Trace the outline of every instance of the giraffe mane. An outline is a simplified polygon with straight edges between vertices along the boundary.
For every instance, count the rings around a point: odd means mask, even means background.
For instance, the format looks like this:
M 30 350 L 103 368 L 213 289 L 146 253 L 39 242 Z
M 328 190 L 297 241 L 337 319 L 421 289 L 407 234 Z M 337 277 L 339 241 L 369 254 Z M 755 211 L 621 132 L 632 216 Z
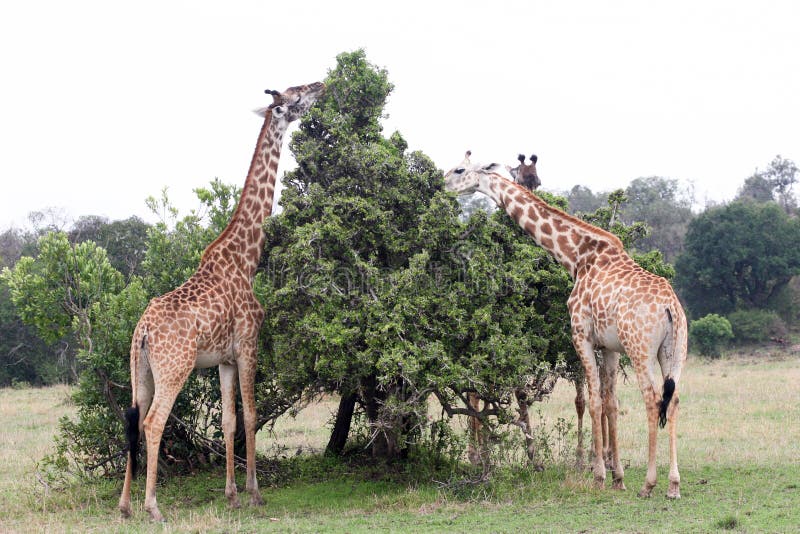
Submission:
M 233 232 L 231 222 L 243 216 L 245 208 L 240 202 L 234 210 L 228 225 L 225 228 L 204 250 L 201 256 L 201 262 L 205 259 L 206 255 L 217 246 L 217 244 L 225 240 Z M 264 109 L 264 116 L 265 120 L 262 127 L 259 139 L 263 137 L 265 131 L 270 127 L 272 115 L 272 106 Z M 252 166 L 247 175 L 242 191 L 244 192 L 255 181 Z M 259 144 L 257 142 L 255 150 L 257 152 L 259 148 Z
M 509 179 L 502 174 L 491 170 L 492 173 L 506 181 L 513 187 L 522 192 L 523 195 L 531 198 L 535 203 L 544 205 L 548 208 L 557 212 L 564 219 L 578 227 L 592 232 L 609 240 L 609 242 L 620 250 L 624 252 L 624 247 L 619 237 L 610 232 L 589 223 L 579 218 L 565 212 L 557 207 L 549 205 L 537 195 L 525 187 Z

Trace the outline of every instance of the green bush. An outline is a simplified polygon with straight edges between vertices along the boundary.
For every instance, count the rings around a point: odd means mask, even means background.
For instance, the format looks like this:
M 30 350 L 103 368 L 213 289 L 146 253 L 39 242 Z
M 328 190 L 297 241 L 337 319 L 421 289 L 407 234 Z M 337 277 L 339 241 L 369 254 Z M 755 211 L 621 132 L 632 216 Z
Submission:
M 750 310 L 739 310 L 728 315 L 728 319 L 732 327 L 735 343 L 755 343 L 768 341 L 771 339 L 786 337 L 787 333 L 787 328 L 785 323 L 775 311 L 769 310 L 752 309 Z
M 731 324 L 728 319 L 716 314 L 709 314 L 701 318 L 691 322 L 689 331 L 690 341 L 694 350 L 705 356 L 716 357 L 720 356 L 722 348 L 733 338 L 733 333 Z

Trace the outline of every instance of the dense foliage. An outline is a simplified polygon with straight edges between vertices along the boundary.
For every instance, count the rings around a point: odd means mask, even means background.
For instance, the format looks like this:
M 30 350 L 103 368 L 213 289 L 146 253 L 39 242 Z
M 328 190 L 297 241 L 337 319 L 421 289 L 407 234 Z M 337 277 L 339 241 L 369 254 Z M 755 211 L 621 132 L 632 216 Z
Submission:
M 511 418 L 508 408 L 514 388 L 536 385 L 562 361 L 569 345 L 565 330 L 565 303 L 569 288 L 568 276 L 501 212 L 489 217 L 481 210 L 462 222 L 457 202 L 443 191 L 442 174 L 423 153 L 407 151 L 407 144 L 398 132 L 384 138 L 379 122 L 385 101 L 393 88 L 384 71 L 368 64 L 362 51 L 340 55 L 326 82 L 328 94 L 305 118 L 291 144 L 299 169 L 287 175 L 282 200 L 283 212 L 268 222 L 265 288 L 268 356 L 264 374 L 288 389 L 337 392 L 364 416 L 376 455 L 402 456 L 426 424 L 426 400 L 434 394 L 451 414 L 468 413 L 465 394 L 476 391 L 488 404 L 482 417 Z M 346 415 L 338 425 L 330 448 L 341 451 L 351 419 Z
M 692 316 L 698 317 L 711 313 L 727 314 L 738 309 L 767 308 L 770 302 L 800 271 L 800 220 L 790 217 L 775 203 L 734 202 L 727 205 L 707 210 L 690 223 L 685 242 L 685 251 L 676 262 L 676 282 Z

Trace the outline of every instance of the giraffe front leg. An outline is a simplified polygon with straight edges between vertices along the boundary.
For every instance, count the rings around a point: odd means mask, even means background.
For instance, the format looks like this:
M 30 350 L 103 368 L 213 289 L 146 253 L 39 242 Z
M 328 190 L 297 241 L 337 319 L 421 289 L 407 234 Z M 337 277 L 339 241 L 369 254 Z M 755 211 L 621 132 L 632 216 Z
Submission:
M 237 367 L 226 364 L 219 364 L 219 370 L 222 406 L 222 426 L 226 451 L 226 479 L 225 494 L 231 507 L 236 508 L 240 506 L 235 480 L 234 461 L 234 439 L 236 428 L 236 410 L 235 401 L 236 391 Z
M 256 425 L 256 414 L 254 389 L 257 360 L 256 340 L 251 343 L 241 345 L 238 363 L 240 386 L 241 393 L 246 441 L 247 470 L 246 479 L 246 490 L 250 495 L 251 505 L 263 505 L 263 500 L 258 487 L 256 471 L 256 459 L 255 455 L 256 447 L 255 433 Z
M 680 477 L 677 460 L 677 432 L 678 400 L 677 392 L 675 392 L 668 410 L 669 438 L 670 463 L 669 478 L 669 486 L 667 498 L 676 499 L 680 498 Z
M 604 487 L 606 475 L 606 469 L 603 457 L 602 401 L 600 390 L 600 378 L 594 351 L 592 345 L 573 326 L 573 343 L 581 359 L 584 369 L 584 373 L 588 389 L 588 400 L 589 414 L 592 421 L 592 444 L 594 452 L 593 469 L 595 487 L 600 488 Z

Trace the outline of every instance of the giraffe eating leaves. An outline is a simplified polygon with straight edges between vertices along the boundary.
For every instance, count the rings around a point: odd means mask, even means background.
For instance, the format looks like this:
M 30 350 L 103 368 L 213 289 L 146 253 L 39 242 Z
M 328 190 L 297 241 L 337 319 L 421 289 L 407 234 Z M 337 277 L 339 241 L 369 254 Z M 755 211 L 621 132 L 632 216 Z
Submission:
M 687 353 L 687 325 L 684 311 L 668 281 L 639 267 L 624 250 L 621 241 L 613 235 L 547 204 L 530 191 L 510 180 L 504 167 L 498 164 L 482 165 L 470 164 L 468 151 L 464 161 L 445 175 L 445 185 L 448 190 L 465 195 L 478 191 L 486 195 L 502 208 L 540 245 L 565 267 L 574 281 L 574 288 L 568 300 L 573 342 L 582 363 L 588 388 L 588 406 L 591 419 L 594 451 L 593 470 L 596 485 L 601 488 L 605 484 L 606 471 L 603 453 L 603 414 L 607 417 L 608 437 L 614 489 L 624 489 L 624 474 L 618 451 L 617 428 L 616 372 L 621 352 L 625 352 L 631 360 L 646 407 L 648 423 L 648 466 L 645 481 L 639 495 L 648 498 L 656 484 L 657 425 L 668 424 L 670 465 L 667 498 L 680 498 L 680 479 L 677 462 L 678 384 Z M 661 370 L 663 382 L 659 396 L 656 368 Z M 601 364 L 595 359 L 594 349 L 602 350 Z
M 316 101 L 325 89 L 321 82 L 304 86 L 292 87 L 283 92 L 265 91 L 273 97 L 273 102 L 264 112 L 264 121 L 238 205 L 227 227 L 205 250 L 195 273 L 180 287 L 151 301 L 134 329 L 130 354 L 132 405 L 126 413 L 126 433 L 129 443 L 128 463 L 119 508 L 124 517 L 131 515 L 130 488 L 136 470 L 139 433 L 144 430 L 147 453 L 146 489 L 144 507 L 154 520 L 162 521 L 155 494 L 159 447 L 164 427 L 178 393 L 193 369 L 218 366 L 222 393 L 222 422 L 226 451 L 226 496 L 231 506 L 239 507 L 234 475 L 233 443 L 236 426 L 236 383 L 238 378 L 242 399 L 246 440 L 246 490 L 251 494 L 251 504 L 262 504 L 255 471 L 255 430 L 256 422 L 254 389 L 257 361 L 257 340 L 264 312 L 253 291 L 253 279 L 264 245 L 263 222 L 271 214 L 276 176 L 283 138 L 289 124 L 303 115 Z

